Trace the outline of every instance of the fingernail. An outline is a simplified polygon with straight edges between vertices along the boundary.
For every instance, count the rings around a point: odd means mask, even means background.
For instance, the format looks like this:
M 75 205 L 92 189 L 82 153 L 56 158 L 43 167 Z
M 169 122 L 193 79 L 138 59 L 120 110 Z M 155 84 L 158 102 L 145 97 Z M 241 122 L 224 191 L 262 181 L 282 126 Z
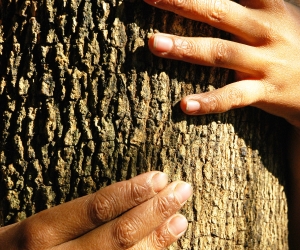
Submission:
M 173 46 L 173 40 L 170 38 L 165 36 L 159 35 L 155 35 L 153 45 L 153 47 L 156 51 L 161 52 L 167 52 L 171 50 Z
M 167 174 L 161 172 L 156 174 L 152 177 L 153 188 L 155 192 L 158 192 L 162 190 L 168 183 L 168 178 Z
M 200 108 L 200 103 L 197 101 L 192 100 L 188 100 L 186 106 L 186 111 L 189 112 L 194 112 L 199 110 Z
M 179 237 L 180 236 L 185 232 L 188 226 L 188 222 L 187 222 L 186 218 L 180 215 L 173 217 L 168 224 L 168 226 L 169 232 L 175 236 Z
M 192 195 L 192 188 L 190 184 L 183 182 L 180 183 L 176 185 L 178 186 L 175 187 L 175 191 L 174 191 L 176 196 L 178 200 L 181 204 L 185 203 L 188 198 Z

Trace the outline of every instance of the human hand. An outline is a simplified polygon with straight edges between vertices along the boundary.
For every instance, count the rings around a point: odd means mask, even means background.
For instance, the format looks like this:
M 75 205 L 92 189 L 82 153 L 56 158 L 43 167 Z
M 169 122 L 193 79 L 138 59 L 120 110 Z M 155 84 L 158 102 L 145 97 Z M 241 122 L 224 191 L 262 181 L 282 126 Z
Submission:
M 95 193 L 41 212 L 21 222 L 0 229 L 0 243 L 1 249 L 16 250 L 24 249 L 39 250 L 68 250 L 85 249 L 102 250 L 121 250 L 125 249 L 138 250 L 143 249 L 152 250 L 163 249 L 173 243 L 184 233 L 188 224 L 186 219 L 181 215 L 175 214 L 192 194 L 192 189 L 190 185 L 184 182 L 177 181 L 167 185 L 168 181 L 167 175 L 159 172 L 150 172 L 128 180 L 111 185 Z
M 166 58 L 176 59 L 198 64 L 228 68 L 235 71 L 235 82 L 222 88 L 205 93 L 190 95 L 183 98 L 180 105 L 185 114 L 196 115 L 224 112 L 231 109 L 243 107 L 249 105 L 257 107 L 270 113 L 284 118 L 294 126 L 300 128 L 300 102 L 299 98 L 300 88 L 300 10 L 295 6 L 280 0 L 241 0 L 239 4 L 228 0 L 202 0 L 198 1 L 186 0 L 144 0 L 149 4 L 159 8 L 171 11 L 188 18 L 207 23 L 215 27 L 231 33 L 233 42 L 215 38 L 200 38 L 196 37 L 190 38 L 158 33 L 153 35 L 149 41 L 149 48 L 155 55 Z

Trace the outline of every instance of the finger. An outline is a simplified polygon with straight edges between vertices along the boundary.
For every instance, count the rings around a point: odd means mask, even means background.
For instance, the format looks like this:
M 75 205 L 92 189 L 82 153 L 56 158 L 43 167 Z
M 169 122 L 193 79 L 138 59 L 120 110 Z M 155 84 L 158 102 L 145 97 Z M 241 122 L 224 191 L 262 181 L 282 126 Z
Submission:
M 150 199 L 165 187 L 168 183 L 168 179 L 166 174 L 159 172 L 150 172 L 122 182 L 116 183 L 101 190 L 93 194 L 77 199 L 73 201 L 42 212 L 28 219 L 21 224 L 19 230 L 20 236 L 20 241 L 30 241 L 30 235 L 33 242 L 42 242 L 45 249 L 48 246 L 54 246 L 78 237 L 108 221 L 113 219 L 124 212 Z
M 239 3 L 243 6 L 248 7 L 246 8 L 261 9 L 270 9 L 270 8 L 275 10 L 276 9 L 280 9 L 284 8 L 284 1 L 282 0 L 271 0 L 273 1 L 267 0 L 240 0 Z
M 18 225 L 17 223 L 14 224 L 2 227 L 0 227 L 0 244 L 1 248 L 0 249 L 20 249 L 16 240 L 16 235 L 13 233 L 15 232 Z
M 163 225 L 162 225 L 152 232 L 150 235 L 139 242 L 133 247 L 129 249 L 131 250 L 150 249 L 161 250 L 159 249 L 164 249 L 169 246 L 180 238 L 185 232 L 188 226 L 188 223 L 186 219 L 183 215 L 177 214 L 168 219 Z
M 171 11 L 184 17 L 198 21 L 204 22 L 235 35 L 235 36 L 240 37 L 249 42 L 254 42 L 256 36 L 260 34 L 259 25 L 261 21 L 257 12 L 255 16 L 252 10 L 232 1 L 226 0 L 203 0 L 199 1 L 193 0 L 144 0 L 149 4 L 162 9 Z
M 161 225 L 170 217 L 175 214 L 192 194 L 192 189 L 189 184 L 182 182 L 173 182 L 165 189 L 148 201 L 134 208 L 115 220 L 107 223 L 100 227 L 75 240 L 60 246 L 58 249 L 70 250 L 76 248 L 74 246 L 83 247 L 79 249 L 98 249 L 120 250 L 127 249 L 134 246 L 138 242 L 152 233 L 157 228 Z
M 182 99 L 180 104 L 181 108 L 186 114 L 193 115 L 200 115 L 212 113 L 219 113 L 227 111 L 231 109 L 243 107 L 254 104 L 261 100 L 264 95 L 264 87 L 262 83 L 258 81 L 254 80 L 243 80 L 245 81 L 236 82 L 225 86 L 225 87 L 205 93 L 190 95 Z
M 199 64 L 209 66 L 223 67 L 236 70 L 241 72 L 250 73 L 254 75 L 263 68 L 262 66 L 264 61 L 261 57 L 261 53 L 260 50 L 254 47 L 230 41 L 228 41 L 216 38 L 192 38 L 169 35 L 167 34 L 157 33 L 150 38 L 149 45 L 150 50 L 156 55 L 161 57 L 185 61 L 191 63 Z

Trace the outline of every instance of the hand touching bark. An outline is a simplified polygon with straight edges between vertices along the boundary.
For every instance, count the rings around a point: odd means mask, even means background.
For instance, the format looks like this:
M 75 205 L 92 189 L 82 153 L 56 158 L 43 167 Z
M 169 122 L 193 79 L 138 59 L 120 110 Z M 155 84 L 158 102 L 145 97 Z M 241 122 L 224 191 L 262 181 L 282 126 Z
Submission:
M 207 23 L 232 34 L 232 42 L 215 38 L 183 37 L 159 33 L 152 36 L 149 41 L 150 50 L 157 56 L 185 61 L 202 65 L 222 67 L 234 70 L 236 81 L 222 88 L 205 93 L 200 93 L 184 97 L 181 101 L 181 108 L 186 114 L 195 115 L 224 112 L 231 109 L 243 107 L 249 105 L 260 108 L 270 113 L 284 118 L 293 125 L 291 132 L 289 163 L 290 177 L 288 181 L 290 187 L 289 216 L 289 249 L 299 249 L 300 241 L 299 233 L 300 229 L 300 130 L 300 10 L 295 6 L 280 0 L 241 0 L 237 3 L 227 0 L 144 0 L 148 3 L 159 8 L 171 11 L 188 18 Z
M 144 249 L 153 250 L 163 249 L 173 243 L 183 234 L 187 227 L 187 221 L 183 216 L 176 213 L 190 196 L 192 192 L 191 186 L 183 182 L 174 182 L 168 185 L 167 175 L 159 172 L 150 172 L 136 177 L 130 180 L 114 184 L 97 192 L 39 213 L 23 221 L 0 229 L 0 243 L 1 249 L 18 250 L 24 249 L 37 250 L 69 250 L 85 250 L 89 249 L 96 250 L 121 250 L 125 249 L 136 250 Z
M 182 99 L 181 108 L 185 113 L 197 115 L 223 112 L 235 108 L 251 105 L 262 109 L 272 114 L 283 117 L 294 126 L 300 127 L 300 101 L 299 97 L 300 89 L 300 9 L 282 0 L 242 0 L 239 4 L 228 0 L 201 0 L 197 1 L 189 0 L 144 0 L 148 3 L 157 7 L 174 12 L 185 17 L 207 23 L 215 27 L 232 33 L 232 41 L 227 41 L 215 38 L 182 37 L 159 33 L 152 36 L 149 42 L 150 50 L 156 55 L 162 57 L 181 60 L 202 65 L 222 67 L 235 70 L 235 82 L 224 87 L 210 92 L 191 95 Z

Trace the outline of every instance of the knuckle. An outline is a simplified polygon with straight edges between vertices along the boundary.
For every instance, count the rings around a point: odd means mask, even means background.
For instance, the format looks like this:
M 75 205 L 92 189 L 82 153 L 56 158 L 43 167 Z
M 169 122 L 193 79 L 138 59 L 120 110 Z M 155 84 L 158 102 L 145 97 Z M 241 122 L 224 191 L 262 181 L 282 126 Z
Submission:
M 125 249 L 129 248 L 134 245 L 137 240 L 138 230 L 138 226 L 136 225 L 143 224 L 137 222 L 135 218 L 135 220 L 127 218 L 122 218 L 122 220 L 118 220 L 115 225 L 113 234 L 114 238 L 114 242 L 116 245 L 118 249 Z
M 217 95 L 210 93 L 208 97 L 207 96 L 205 106 L 206 108 L 206 112 L 211 113 L 218 112 L 219 110 L 220 97 Z
M 207 3 L 208 7 L 207 8 L 207 18 L 212 21 L 215 22 L 222 22 L 226 15 L 228 15 L 229 9 L 229 1 L 217 0 L 208 0 Z
M 163 227 L 163 228 L 158 231 L 155 231 L 153 237 L 152 241 L 154 246 L 159 249 L 164 249 L 164 248 L 169 246 L 172 242 L 172 238 L 166 226 Z
M 27 224 L 29 223 L 24 223 L 21 227 L 20 229 L 21 233 L 19 233 L 19 236 L 17 240 L 18 249 L 29 250 L 36 250 L 45 247 L 45 243 L 47 242 L 46 236 L 48 231 L 44 226 L 39 223 L 35 223 Z
M 213 65 L 220 66 L 222 66 L 228 62 L 229 53 L 229 49 L 227 43 L 221 40 L 212 40 L 211 45 L 212 61 Z
M 260 36 L 260 40 L 264 43 L 272 41 L 278 40 L 278 33 L 276 29 L 274 29 L 273 24 L 274 23 L 269 20 L 265 19 L 262 19 L 260 23 L 260 31 L 261 29 Z
M 150 187 L 149 183 L 147 183 L 146 181 L 145 186 L 135 183 L 130 182 L 128 189 L 130 190 L 131 198 L 135 205 L 142 203 L 146 198 L 147 200 L 147 194 Z
M 175 197 L 174 195 L 170 195 L 166 197 L 161 197 L 157 198 L 156 203 L 156 207 L 158 211 L 161 215 L 164 220 L 168 218 L 173 214 L 174 214 L 176 210 L 180 207 L 180 203 L 179 202 Z
M 189 4 L 186 2 L 190 0 L 169 0 L 169 2 L 168 2 L 174 12 L 183 11 L 185 10 L 187 5 Z
M 230 106 L 232 108 L 239 107 L 240 105 L 243 101 L 243 94 L 241 90 L 237 88 L 231 87 L 225 92 L 228 92 L 224 95 L 226 96 L 226 101 L 231 105 L 227 105 Z
M 95 225 L 99 225 L 111 220 L 126 210 L 130 207 L 140 204 L 149 198 L 150 194 L 151 186 L 149 182 L 146 182 L 142 185 L 130 181 L 126 181 L 122 183 L 119 183 L 115 190 L 118 194 L 122 194 L 122 197 L 118 196 L 118 197 L 112 193 L 107 194 L 100 191 L 94 194 L 92 200 L 89 204 L 88 209 L 89 218 L 91 218 L 91 222 Z M 120 199 L 124 199 L 123 203 Z
M 108 197 L 101 193 L 102 192 L 98 192 L 94 194 L 94 198 L 90 204 L 88 208 L 89 217 L 94 225 L 99 225 L 105 222 L 109 221 L 114 218 L 114 214 L 116 213 L 115 204 L 116 201 L 111 197 Z
M 175 43 L 176 52 L 178 52 L 179 56 L 184 57 L 189 57 L 194 56 L 197 52 L 197 47 L 195 43 L 194 43 L 192 39 L 188 39 L 176 38 L 174 45 Z
M 272 96 L 277 96 L 279 92 L 280 93 L 284 93 L 282 92 L 286 91 L 285 86 L 279 85 L 269 84 L 271 83 L 265 82 L 266 83 L 262 84 L 262 88 L 263 96 L 266 98 L 268 98 Z
M 230 87 L 222 89 L 215 93 L 209 93 L 207 97 L 205 99 L 205 108 L 207 113 L 216 113 L 228 111 L 230 109 L 240 107 L 244 100 L 244 96 L 242 91 L 238 88 L 230 86 Z

